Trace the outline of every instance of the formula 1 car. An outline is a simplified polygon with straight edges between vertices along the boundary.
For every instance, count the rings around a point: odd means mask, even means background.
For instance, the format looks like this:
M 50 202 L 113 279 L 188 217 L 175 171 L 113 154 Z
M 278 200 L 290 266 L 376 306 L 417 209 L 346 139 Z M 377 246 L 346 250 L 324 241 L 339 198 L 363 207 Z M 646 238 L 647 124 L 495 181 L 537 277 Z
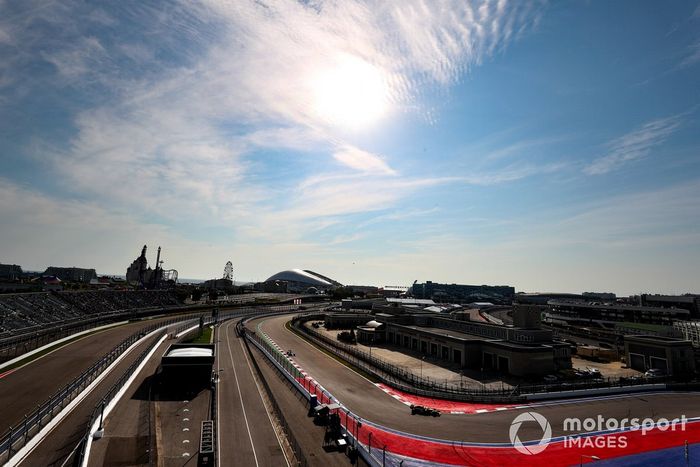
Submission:
M 439 417 L 440 413 L 438 410 L 418 405 L 412 405 L 410 406 L 411 410 L 411 414 L 415 416 L 415 414 L 428 416 Z

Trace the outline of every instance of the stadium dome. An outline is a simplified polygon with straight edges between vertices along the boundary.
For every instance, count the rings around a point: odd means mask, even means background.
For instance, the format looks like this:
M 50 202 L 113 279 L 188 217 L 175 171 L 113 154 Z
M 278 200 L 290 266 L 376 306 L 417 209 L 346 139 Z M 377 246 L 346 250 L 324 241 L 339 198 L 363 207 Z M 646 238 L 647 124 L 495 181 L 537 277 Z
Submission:
M 284 281 L 293 283 L 304 284 L 309 287 L 326 288 L 332 287 L 338 284 L 338 283 L 313 272 L 299 269 L 293 269 L 280 272 L 268 278 L 266 282 L 275 281 Z

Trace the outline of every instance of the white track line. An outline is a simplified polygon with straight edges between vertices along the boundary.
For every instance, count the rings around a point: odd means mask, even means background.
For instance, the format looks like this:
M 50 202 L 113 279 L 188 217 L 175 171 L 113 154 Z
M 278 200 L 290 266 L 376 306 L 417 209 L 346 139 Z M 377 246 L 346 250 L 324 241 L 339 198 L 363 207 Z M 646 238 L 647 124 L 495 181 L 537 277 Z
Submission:
M 24 461 L 43 440 L 49 434 L 61 423 L 90 392 L 110 373 L 119 363 L 125 357 L 137 346 L 156 333 L 160 331 L 160 328 L 148 334 L 140 339 L 123 352 L 117 359 L 94 380 L 61 411 L 54 417 L 23 447 L 4 465 L 6 466 L 13 467 L 18 465 Z
M 130 386 L 138 376 L 160 346 L 167 338 L 167 334 L 162 336 L 152 349 L 149 352 L 115 396 L 104 409 L 103 422 L 104 422 L 126 392 Z M 98 418 L 93 424 L 90 431 L 90 435 L 87 440 L 85 451 L 85 456 L 81 465 L 81 467 L 85 467 L 88 465 L 92 440 L 92 435 L 99 427 L 100 420 Z
M 245 409 L 242 398 L 239 381 L 237 375 L 230 345 L 230 340 L 226 332 L 225 334 L 227 345 L 229 352 L 230 359 L 238 392 L 240 404 L 243 412 L 244 419 L 252 449 L 254 457 L 256 467 L 259 467 L 259 463 L 257 457 L 254 444 Z M 227 330 L 230 324 L 230 322 L 227 326 Z
M 274 425 L 270 414 L 265 406 L 262 394 L 262 391 L 254 375 L 252 367 L 245 349 L 243 345 L 242 339 L 239 339 L 242 351 L 247 363 L 255 384 L 258 390 L 261 402 L 270 422 L 271 426 L 285 459 L 287 466 L 291 467 L 291 465 L 281 441 L 277 432 L 274 428 Z

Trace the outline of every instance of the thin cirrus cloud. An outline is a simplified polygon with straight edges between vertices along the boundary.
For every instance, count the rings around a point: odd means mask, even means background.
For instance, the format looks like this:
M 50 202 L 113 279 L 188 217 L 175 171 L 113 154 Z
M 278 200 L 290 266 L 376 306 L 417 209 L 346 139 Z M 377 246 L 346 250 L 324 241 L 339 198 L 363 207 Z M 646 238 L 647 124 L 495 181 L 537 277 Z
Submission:
M 682 119 L 680 115 L 650 121 L 637 129 L 611 141 L 608 145 L 608 153 L 596 159 L 584 168 L 584 173 L 591 175 L 602 175 L 618 169 L 625 165 L 639 160 L 647 156 L 654 148 L 659 146 L 681 127 Z
M 265 188 L 246 180 L 257 148 L 290 149 L 302 152 L 320 148 L 343 166 L 372 176 L 400 175 L 381 157 L 354 144 L 314 109 L 314 77 L 337 61 L 338 55 L 351 55 L 382 72 L 389 107 L 415 109 L 420 88 L 453 84 L 467 70 L 507 44 L 535 22 L 539 14 L 536 4 L 494 2 L 434 2 L 418 1 L 380 4 L 369 7 L 365 2 L 319 3 L 315 7 L 297 2 L 235 2 L 213 1 L 198 4 L 182 3 L 176 13 L 160 12 L 174 25 L 170 35 L 179 34 L 177 23 L 187 25 L 187 34 L 203 52 L 199 55 L 187 54 L 186 66 L 165 66 L 160 74 L 149 73 L 135 80 L 118 72 L 122 58 L 132 63 L 154 56 L 146 41 L 137 54 L 91 35 L 42 54 L 44 60 L 55 65 L 60 78 L 69 86 L 80 86 L 82 79 L 118 91 L 110 102 L 80 112 L 74 120 L 77 132 L 69 147 L 55 150 L 54 169 L 63 176 L 69 189 L 168 217 L 176 205 L 196 213 L 214 214 L 218 220 L 239 217 L 251 201 L 266 201 Z M 371 189 L 377 195 L 372 210 L 395 198 Z M 213 23 L 216 35 L 197 29 Z M 401 186 L 416 186 L 410 179 Z M 166 45 L 175 39 L 164 37 Z
M 72 199 L 89 199 L 106 212 L 126 212 L 134 219 L 157 219 L 165 226 L 175 224 L 185 214 L 200 225 L 243 226 L 251 239 L 266 231 L 296 241 L 305 237 L 311 224 L 394 207 L 417 191 L 445 183 L 490 184 L 514 180 L 535 172 L 528 167 L 484 177 L 419 177 L 401 172 L 398 156 L 377 152 L 359 143 L 333 119 L 317 112 L 315 79 L 348 55 L 380 75 L 386 108 L 377 122 L 399 113 L 424 113 L 422 96 L 433 88 L 450 88 L 471 69 L 505 48 L 539 21 L 540 2 L 474 2 L 413 0 L 404 2 L 364 2 L 228 1 L 178 2 L 170 8 L 127 2 L 98 10 L 72 0 L 54 4 L 28 1 L 26 11 L 13 15 L 13 25 L 0 19 L 0 43 L 13 48 L 0 62 L 0 103 L 21 108 L 21 96 L 45 89 L 78 96 L 68 111 L 69 142 L 41 141 L 41 154 L 33 154 L 38 168 L 60 183 L 66 204 Z M 273 186 L 256 178 L 256 170 L 266 170 L 275 163 L 264 160 L 268 150 L 279 150 L 292 160 L 301 157 L 325 157 L 334 164 L 315 163 L 313 168 L 304 167 L 290 186 Z M 281 210 L 289 203 L 307 207 L 303 210 Z
M 348 145 L 342 145 L 332 156 L 342 164 L 356 170 L 367 173 L 386 175 L 394 175 L 397 173 L 388 166 L 386 162 L 379 156 Z

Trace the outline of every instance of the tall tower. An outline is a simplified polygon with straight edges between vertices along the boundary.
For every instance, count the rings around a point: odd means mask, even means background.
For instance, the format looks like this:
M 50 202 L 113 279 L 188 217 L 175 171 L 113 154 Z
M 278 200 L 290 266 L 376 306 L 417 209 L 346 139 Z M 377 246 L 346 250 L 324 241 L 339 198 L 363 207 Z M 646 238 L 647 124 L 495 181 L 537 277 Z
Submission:
M 232 262 L 228 261 L 225 266 L 224 272 L 223 279 L 232 281 L 233 283 L 233 271 Z

